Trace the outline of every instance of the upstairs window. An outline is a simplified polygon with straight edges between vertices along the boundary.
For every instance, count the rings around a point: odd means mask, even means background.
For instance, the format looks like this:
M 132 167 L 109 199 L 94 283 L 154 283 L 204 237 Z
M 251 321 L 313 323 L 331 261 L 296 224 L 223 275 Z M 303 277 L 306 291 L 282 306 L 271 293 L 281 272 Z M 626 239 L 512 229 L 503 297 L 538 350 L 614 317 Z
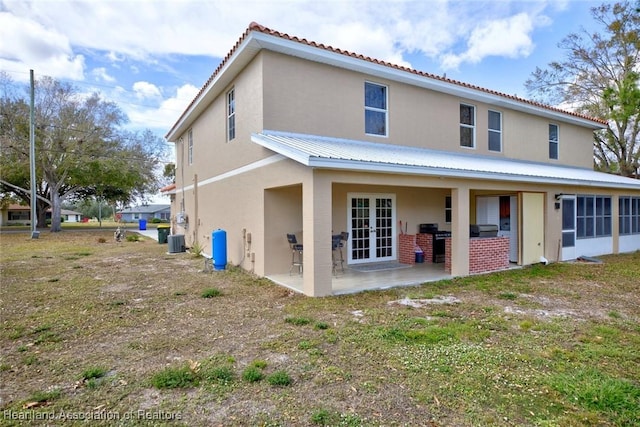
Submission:
M 368 82 L 365 82 L 365 133 L 369 135 L 387 136 L 387 87 L 382 85 Z
M 227 141 L 232 141 L 235 137 L 236 132 L 235 131 L 235 97 L 234 88 L 227 93 Z
M 187 152 L 188 159 L 188 163 L 190 166 L 193 162 L 193 132 L 191 128 L 188 132 L 188 149 L 187 147 L 188 153 Z
M 502 115 L 500 112 L 488 110 L 488 147 L 489 151 L 502 152 Z
M 460 147 L 475 148 L 475 107 L 470 105 L 460 104 Z
M 559 151 L 558 149 L 559 143 L 559 129 L 558 125 L 553 124 L 549 124 L 549 130 L 548 128 L 549 138 L 549 159 L 558 159 L 558 155 Z

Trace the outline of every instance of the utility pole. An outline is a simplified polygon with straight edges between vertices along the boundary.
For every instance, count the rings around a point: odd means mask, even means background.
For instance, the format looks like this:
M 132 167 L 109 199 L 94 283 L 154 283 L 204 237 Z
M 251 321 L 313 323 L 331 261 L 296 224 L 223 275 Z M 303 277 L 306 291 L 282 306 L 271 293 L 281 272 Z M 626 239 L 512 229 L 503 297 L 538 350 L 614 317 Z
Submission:
M 36 201 L 36 192 L 35 147 L 35 132 L 34 91 L 34 72 L 31 68 L 30 73 L 30 185 L 31 195 L 30 199 L 31 211 L 31 238 L 35 239 L 39 237 L 39 233 L 36 229 L 37 222 Z

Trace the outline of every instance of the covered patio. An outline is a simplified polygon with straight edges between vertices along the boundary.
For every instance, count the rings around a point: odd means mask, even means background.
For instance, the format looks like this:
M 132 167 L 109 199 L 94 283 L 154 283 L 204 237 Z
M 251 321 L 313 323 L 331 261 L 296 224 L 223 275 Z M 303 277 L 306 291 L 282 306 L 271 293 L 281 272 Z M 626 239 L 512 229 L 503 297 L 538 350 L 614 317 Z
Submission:
M 339 266 L 332 276 L 332 295 L 339 295 L 360 292 L 370 290 L 378 290 L 403 286 L 414 286 L 429 282 L 452 278 L 451 274 L 445 272 L 444 264 L 421 263 L 412 265 L 396 263 L 380 263 L 348 267 L 345 264 L 343 272 Z M 271 281 L 300 293 L 304 293 L 303 282 L 303 276 L 295 270 L 290 273 L 274 274 L 266 276 Z

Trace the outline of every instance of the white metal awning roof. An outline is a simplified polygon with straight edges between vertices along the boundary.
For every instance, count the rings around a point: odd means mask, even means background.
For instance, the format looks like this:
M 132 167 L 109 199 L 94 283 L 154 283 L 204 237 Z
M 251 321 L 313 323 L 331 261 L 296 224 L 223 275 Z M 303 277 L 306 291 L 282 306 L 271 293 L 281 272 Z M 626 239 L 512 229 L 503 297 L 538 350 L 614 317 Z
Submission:
M 588 169 L 470 154 L 448 152 L 423 148 L 354 140 L 342 139 L 311 135 L 264 130 L 260 133 L 254 133 L 251 138 L 253 142 L 309 167 L 376 172 L 438 176 L 548 184 L 575 185 L 640 190 L 640 180 L 599 172 Z

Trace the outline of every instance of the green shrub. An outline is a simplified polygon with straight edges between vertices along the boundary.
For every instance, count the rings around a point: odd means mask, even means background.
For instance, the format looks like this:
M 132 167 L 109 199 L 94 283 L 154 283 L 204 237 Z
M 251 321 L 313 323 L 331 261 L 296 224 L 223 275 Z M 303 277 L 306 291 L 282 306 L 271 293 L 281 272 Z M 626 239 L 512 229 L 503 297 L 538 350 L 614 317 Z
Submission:
M 208 288 L 203 291 L 201 295 L 202 298 L 210 298 L 217 297 L 222 295 L 222 293 L 219 289 L 215 288 Z
M 266 368 L 267 364 L 267 362 L 263 360 L 254 360 L 251 364 L 251 366 L 261 369 L 262 369 Z
M 205 370 L 202 374 L 203 378 L 209 381 L 213 381 L 217 382 L 221 384 L 227 384 L 231 383 L 234 379 L 234 374 L 233 370 L 229 367 L 225 366 L 219 367 L 212 367 Z
M 329 325 L 325 322 L 316 322 L 314 326 L 315 329 L 324 330 L 329 328 Z
M 303 317 L 287 317 L 284 322 L 298 326 L 302 326 L 311 323 L 311 319 Z
M 267 380 L 271 386 L 287 386 L 291 384 L 292 380 L 290 376 L 286 371 L 281 370 L 273 373 L 267 377 Z
M 95 379 L 103 377 L 108 371 L 109 370 L 103 367 L 92 367 L 85 369 L 82 373 L 82 379 L 85 380 Z
M 331 425 L 335 422 L 335 416 L 329 411 L 325 409 L 319 409 L 312 414 L 310 419 L 313 424 L 324 426 Z
M 252 366 L 248 366 L 243 372 L 242 376 L 243 380 L 247 381 L 248 382 L 257 382 L 263 379 L 264 375 L 262 371 L 258 367 Z
M 38 391 L 34 393 L 30 396 L 28 400 L 33 402 L 33 401 L 42 403 L 50 401 L 56 399 L 60 397 L 61 393 L 59 389 L 54 389 L 49 391 Z
M 185 367 L 175 368 L 169 367 L 153 375 L 151 381 L 153 386 L 159 389 L 168 388 L 189 388 L 197 385 L 198 381 L 196 376 L 186 365 Z

